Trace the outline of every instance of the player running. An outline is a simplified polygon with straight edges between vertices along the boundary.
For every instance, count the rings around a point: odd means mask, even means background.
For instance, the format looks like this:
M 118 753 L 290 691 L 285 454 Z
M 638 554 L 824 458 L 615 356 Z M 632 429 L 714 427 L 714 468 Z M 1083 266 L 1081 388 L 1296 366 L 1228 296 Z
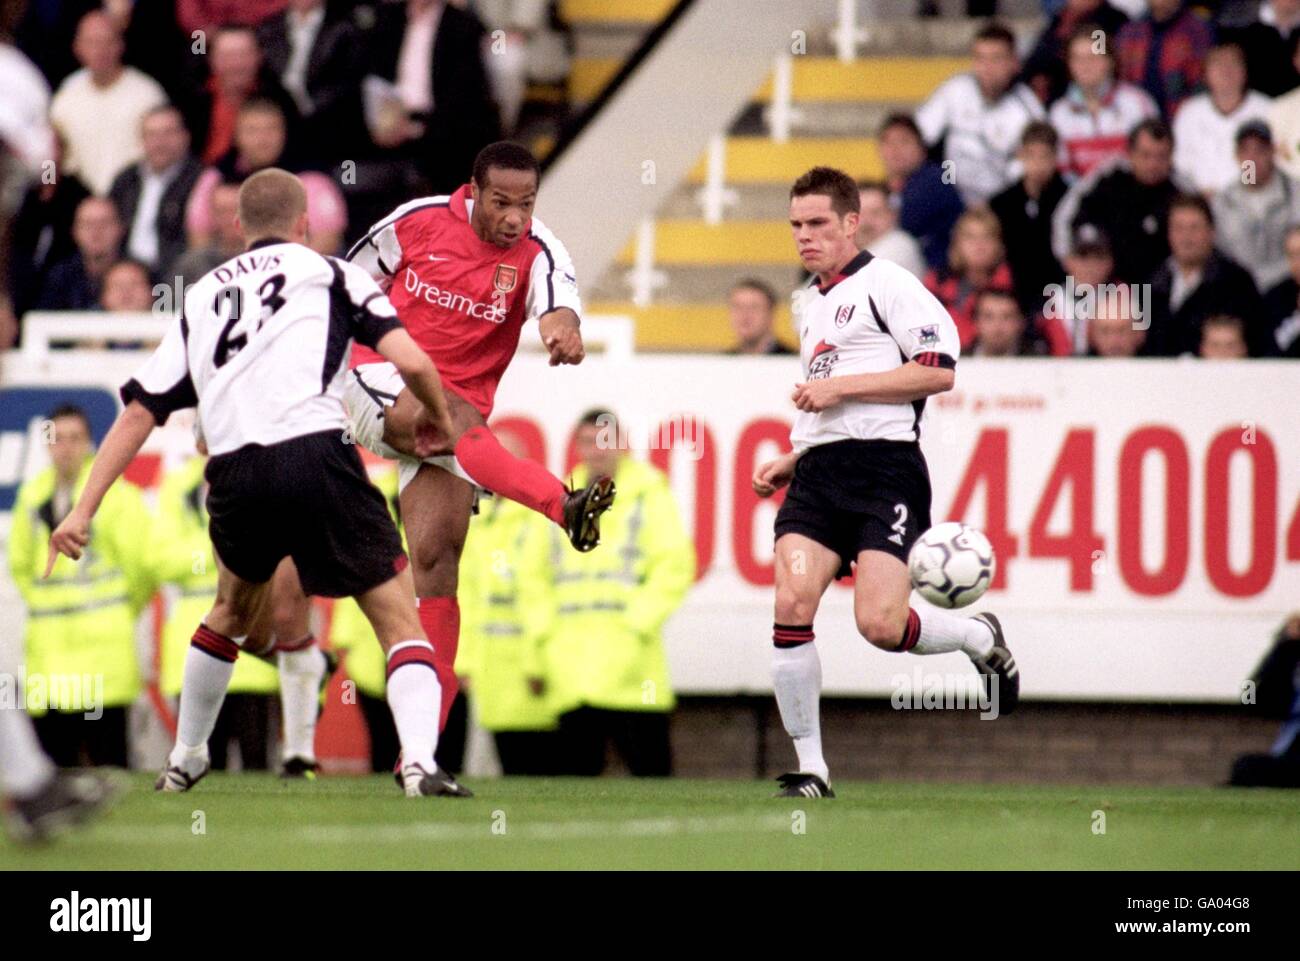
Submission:
M 791 431 L 792 451 L 759 467 L 752 480 L 753 490 L 763 498 L 790 484 L 775 521 L 775 603 L 773 683 L 780 714 L 798 754 L 799 772 L 781 775 L 779 797 L 834 797 L 821 744 L 819 714 L 821 667 L 812 626 L 822 596 L 834 578 L 848 575 L 856 562 L 854 606 L 857 629 L 868 642 L 884 650 L 931 654 L 963 650 L 997 692 L 1000 713 L 1011 713 L 1019 697 L 1019 674 L 997 618 L 987 613 L 964 618 L 936 609 L 920 614 L 909 606 L 911 587 L 906 560 L 911 545 L 930 525 L 931 493 L 927 466 L 919 445 L 919 424 L 926 397 L 953 388 L 959 345 L 956 327 L 943 306 L 906 270 L 855 246 L 859 204 L 855 181 L 839 170 L 816 166 L 797 180 L 790 191 L 790 222 L 800 258 L 813 277 L 795 296 L 804 376 L 791 397 L 799 413 Z
M 599 541 L 599 516 L 613 503 L 613 480 L 598 476 L 583 490 L 571 491 L 538 463 L 511 455 L 486 426 L 498 384 L 515 352 L 524 321 L 535 318 L 552 366 L 581 363 L 585 354 L 578 321 L 581 304 L 571 259 L 559 240 L 532 215 L 540 175 L 536 159 L 523 146 L 501 141 L 483 148 L 475 160 L 471 182 L 452 194 L 415 200 L 400 206 L 353 247 L 347 258 L 366 269 L 387 291 L 406 329 L 435 363 L 443 379 L 452 420 L 451 435 L 439 435 L 392 365 L 364 349 L 356 352 L 345 399 L 357 441 L 375 453 L 398 461 L 401 514 L 409 542 L 421 623 L 434 644 L 443 692 L 443 724 L 459 685 L 453 671 L 459 635 L 458 565 L 478 487 L 521 503 L 560 524 L 577 550 L 591 550 Z M 438 457 L 420 457 L 414 447 L 419 438 L 440 442 Z
M 194 635 L 185 665 L 176 743 L 155 788 L 187 792 L 209 771 L 208 743 L 239 651 L 269 594 L 268 585 L 283 557 L 292 557 L 303 586 L 311 594 L 355 597 L 388 655 L 387 698 L 403 750 L 402 784 L 407 795 L 470 795 L 434 763 L 441 697 L 431 645 L 419 624 L 408 562 L 381 493 L 371 485 L 347 430 L 341 399 L 353 339 L 387 357 L 439 430 L 452 429 L 435 366 L 401 327 L 391 304 L 362 269 L 306 248 L 306 193 L 297 177 L 274 168 L 254 174 L 240 188 L 238 218 L 247 251 L 212 270 L 189 289 L 180 315 L 144 368 L 121 389 L 125 408 L 105 439 L 79 502 L 52 535 L 46 575 L 59 552 L 79 559 L 100 501 L 153 430 L 175 410 L 197 404 L 211 457 L 207 466 L 209 527 L 219 572 L 216 601 Z

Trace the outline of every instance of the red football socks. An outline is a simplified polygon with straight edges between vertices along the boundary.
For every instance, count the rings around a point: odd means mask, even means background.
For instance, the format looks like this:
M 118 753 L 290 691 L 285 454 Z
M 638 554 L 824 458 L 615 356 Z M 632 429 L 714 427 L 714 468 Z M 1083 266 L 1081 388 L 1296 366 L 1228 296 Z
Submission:
M 455 446 L 454 453 L 461 466 L 479 485 L 496 494 L 518 502 L 563 526 L 563 506 L 566 490 L 562 482 L 537 462 L 516 457 L 504 448 L 486 426 L 478 426 L 465 432 Z
M 434 663 L 441 689 L 439 728 L 440 733 L 445 727 L 450 710 L 459 689 L 454 667 L 459 637 L 460 615 L 458 600 L 454 597 L 420 597 L 418 601 L 418 614 L 421 625 L 434 650 Z

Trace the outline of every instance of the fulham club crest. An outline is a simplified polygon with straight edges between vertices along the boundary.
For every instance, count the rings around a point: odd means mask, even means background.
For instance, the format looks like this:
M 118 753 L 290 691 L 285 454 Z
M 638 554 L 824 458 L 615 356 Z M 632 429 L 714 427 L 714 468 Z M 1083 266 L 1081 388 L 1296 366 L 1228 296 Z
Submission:
M 834 320 L 837 329 L 841 329 L 849 323 L 855 310 L 855 305 L 849 304 L 847 305 L 842 305 L 837 309 Z
M 498 264 L 495 271 L 493 283 L 495 290 L 502 293 L 508 293 L 515 288 L 517 280 L 517 269 L 514 265 Z

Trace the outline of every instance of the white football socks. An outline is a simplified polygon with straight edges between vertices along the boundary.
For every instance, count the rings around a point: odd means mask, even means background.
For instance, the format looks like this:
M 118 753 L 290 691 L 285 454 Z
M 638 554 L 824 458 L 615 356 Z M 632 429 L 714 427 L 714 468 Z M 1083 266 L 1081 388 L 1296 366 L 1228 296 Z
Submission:
M 191 776 L 197 775 L 208 760 L 208 742 L 214 729 L 234 668 L 234 661 L 226 661 L 192 645 L 187 652 L 184 671 L 177 729 L 177 741 L 169 757 L 169 765 L 179 767 Z
M 973 660 L 981 660 L 989 654 L 994 644 L 993 632 L 987 624 L 972 618 L 957 616 L 942 610 L 928 608 L 923 612 L 918 612 L 920 624 L 918 641 L 909 653 L 924 655 L 944 653 L 961 650 Z
M 314 743 L 318 714 L 320 688 L 328 666 L 324 653 L 314 643 L 301 649 L 277 652 L 277 663 L 280 674 L 280 689 L 282 709 L 283 747 L 283 758 L 299 758 L 309 762 L 315 762 Z
M 0 707 L 0 792 L 7 796 L 25 799 L 38 793 L 54 775 L 54 766 L 42 751 L 29 718 L 22 707 Z
M 394 645 L 388 653 L 387 701 L 393 716 L 400 743 L 403 763 L 419 763 L 429 774 L 436 770 L 434 758 L 438 738 L 442 691 L 433 663 L 433 647 L 427 640 L 410 640 Z
M 799 763 L 799 772 L 814 774 L 829 783 L 828 768 L 823 756 L 819 716 L 819 703 L 822 680 L 821 663 L 813 641 L 791 647 L 773 647 L 772 672 L 776 700 L 785 729 L 793 740 Z

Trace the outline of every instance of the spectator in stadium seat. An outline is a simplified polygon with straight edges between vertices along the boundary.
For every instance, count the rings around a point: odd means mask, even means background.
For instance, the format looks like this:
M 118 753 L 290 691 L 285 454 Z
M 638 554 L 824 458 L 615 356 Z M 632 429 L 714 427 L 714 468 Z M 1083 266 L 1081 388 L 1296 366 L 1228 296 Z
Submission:
M 382 151 L 399 151 L 417 165 L 433 193 L 450 193 L 465 182 L 478 150 L 499 138 L 500 124 L 483 59 L 485 36 L 483 25 L 471 10 L 433 0 L 408 0 L 379 6 L 374 27 L 363 40 L 370 56 L 367 72 L 395 86 L 397 98 L 376 109 L 370 136 Z
M 1113 43 L 1118 31 L 1129 20 L 1126 14 L 1105 0 L 1068 0 L 1052 17 L 1038 38 L 1032 51 L 1026 60 L 1023 78 L 1044 104 L 1052 104 L 1065 93 L 1069 80 L 1066 62 L 1068 44 L 1078 27 L 1084 24 L 1092 24 L 1104 33 L 1108 43 Z
M 1244 125 L 1236 136 L 1236 151 L 1241 173 L 1238 178 L 1215 197 L 1213 207 L 1219 248 L 1249 270 L 1258 288 L 1264 292 L 1288 276 L 1288 268 L 1285 250 L 1285 239 L 1289 226 L 1300 222 L 1300 185 L 1275 167 L 1273 136 L 1266 123 L 1257 119 Z
M 20 18 L 14 29 L 14 43 L 40 70 L 51 88 L 55 89 L 80 66 L 73 50 L 74 40 L 80 20 L 86 13 L 102 5 L 94 0 L 44 0 L 44 2 L 28 2 L 16 12 Z M 12 11 L 18 4 L 5 4 Z
M 1220 43 L 1211 50 L 1205 65 L 1206 91 L 1189 98 L 1179 109 L 1172 124 L 1175 146 L 1173 162 L 1175 171 L 1195 189 L 1208 197 L 1241 179 L 1241 172 L 1234 150 L 1234 139 L 1242 125 L 1249 121 L 1266 119 L 1271 102 L 1267 96 L 1246 88 L 1247 70 L 1241 47 L 1234 43 Z
M 106 312 L 150 312 L 153 306 L 152 281 L 148 266 L 138 261 L 124 258 L 113 264 L 105 274 L 99 304 Z
M 1273 646 L 1252 675 L 1255 697 L 1252 705 L 1261 716 L 1283 720 L 1283 726 L 1267 753 L 1249 754 L 1238 757 L 1234 763 L 1229 782 L 1232 786 L 1255 787 L 1300 788 L 1300 612 L 1289 615 L 1275 637 Z
M 970 346 L 969 355 L 977 357 L 1045 356 L 1052 352 L 1038 325 L 1032 327 L 1013 290 L 989 287 L 975 293 L 972 311 L 975 336 Z
M 1070 252 L 1065 261 L 1066 279 L 1075 286 L 1073 296 L 1067 296 L 1067 288 L 1063 286 L 1053 291 L 1044 308 L 1044 315 L 1058 321 L 1065 331 L 1071 345 L 1071 353 L 1078 356 L 1089 352 L 1088 326 L 1096 312 L 1097 293 L 1113 289 L 1114 273 L 1114 260 L 1109 241 L 1104 234 L 1093 225 L 1084 225 L 1075 233 Z M 1085 292 L 1091 292 L 1093 296 L 1087 297 Z
M 968 205 L 984 202 L 1010 184 L 1016 175 L 1015 155 L 1024 126 L 1044 117 L 1044 108 L 1029 88 L 1015 79 L 1020 69 L 1013 33 L 1000 23 L 989 23 L 976 32 L 972 46 L 972 70 L 946 80 L 916 112 L 915 121 L 929 147 L 943 146 L 945 164 L 951 166 L 962 201 Z
M 182 285 L 187 286 L 195 282 L 210 270 L 242 252 L 244 248 L 242 234 L 236 225 L 239 185 L 218 183 L 210 191 L 208 208 L 211 227 L 204 245 L 190 248 L 174 263 L 169 281 L 179 277 Z
M 1043 308 L 1046 287 L 1063 280 L 1063 270 L 1051 249 L 1051 225 L 1053 213 L 1066 192 L 1066 186 L 1057 168 L 1059 141 L 1055 129 L 1048 122 L 1038 121 L 1025 128 L 1017 158 L 1024 173 L 1019 180 L 991 200 L 990 208 L 998 219 L 1020 306 L 1029 315 Z
M 202 170 L 201 164 L 189 153 L 190 138 L 179 110 L 170 104 L 152 109 L 141 121 L 142 160 L 120 172 L 114 180 L 109 193 L 123 224 L 128 226 L 126 252 L 159 275 L 165 276 L 186 245 L 184 217 L 186 203 Z
M 214 165 L 234 147 L 237 116 L 244 103 L 256 97 L 271 100 L 281 108 L 288 127 L 293 130 L 298 118 L 292 97 L 283 89 L 274 75 L 264 64 L 254 31 L 246 27 L 222 27 L 208 38 L 210 75 L 197 90 L 191 92 L 183 108 L 193 140 L 195 152 L 205 165 Z
M 268 69 L 278 77 L 282 86 L 293 98 L 299 112 L 306 153 L 324 164 L 333 164 L 356 154 L 366 140 L 362 114 L 360 86 L 364 68 L 364 53 L 358 33 L 351 21 L 330 10 L 325 0 L 292 0 L 284 11 L 265 20 L 258 28 L 257 35 Z
M 905 114 L 894 114 L 886 118 L 878 134 L 880 156 L 885 170 L 892 203 L 899 212 L 899 226 L 918 240 L 928 265 L 934 269 L 946 264 L 951 231 L 964 207 L 960 195 L 939 164 L 928 161 L 924 140 L 914 120 Z
M 1273 327 L 1273 340 L 1279 354 L 1291 358 L 1300 358 L 1300 222 L 1288 229 L 1285 241 L 1285 250 L 1290 275 L 1266 293 L 1265 299 L 1267 315 Z
M 672 771 L 670 716 L 675 704 L 662 637 L 663 625 L 682 602 L 694 579 L 695 553 L 666 477 L 652 465 L 625 455 L 616 417 L 607 410 L 590 410 L 576 426 L 575 444 L 580 460 L 572 482 L 584 485 L 590 477 L 604 474 L 615 478 L 623 508 L 603 518 L 601 550 L 583 553 L 563 549 L 559 527 L 550 526 L 556 611 L 553 629 L 542 645 L 546 683 L 559 719 L 560 773 L 576 776 L 598 776 L 605 769 L 607 744 L 611 739 L 633 776 L 669 776 Z
M 49 270 L 55 265 L 75 255 L 77 250 L 72 231 L 77 208 L 90 194 L 77 175 L 62 172 L 62 142 L 56 136 L 53 169 L 55 176 L 41 178 L 31 182 L 12 222 L 9 279 L 13 309 L 18 318 L 33 307 L 43 289 Z
M 1168 206 L 1181 189 L 1172 178 L 1172 135 L 1166 123 L 1155 119 L 1142 122 L 1128 135 L 1126 155 L 1099 167 L 1073 185 L 1064 197 L 1053 218 L 1053 250 L 1061 260 L 1069 250 L 1069 238 L 1078 227 L 1090 223 L 1108 237 L 1113 250 L 1123 252 L 1115 267 L 1121 279 L 1130 282 L 1145 282 L 1169 255 L 1167 228 Z
M 209 245 L 212 225 L 208 216 L 211 192 L 217 183 L 239 184 L 254 172 L 270 167 L 279 167 L 296 171 L 306 191 L 308 207 L 308 244 L 319 252 L 332 255 L 340 251 L 347 222 L 346 208 L 340 189 L 330 177 L 317 171 L 303 170 L 290 153 L 286 117 L 274 101 L 255 97 L 241 105 L 236 122 L 234 147 L 213 166 L 201 174 L 190 196 L 186 210 L 186 230 L 191 248 Z
M 1135 299 L 1127 286 L 1120 286 L 1120 296 L 1098 298 L 1096 314 L 1087 325 L 1087 334 L 1089 346 L 1087 356 L 1103 358 L 1132 358 L 1140 355 L 1146 336 L 1146 331 L 1140 321 L 1135 318 Z
M 166 95 L 158 83 L 135 68 L 122 65 L 124 46 L 119 29 L 105 13 L 95 10 L 85 15 L 79 22 L 73 48 L 82 67 L 66 79 L 55 94 L 50 109 L 51 121 L 64 139 L 66 148 L 65 169 L 78 175 L 94 195 L 106 195 L 117 172 L 140 158 L 142 145 L 134 134 L 147 111 L 166 102 Z
M 1226 7 L 1221 16 L 1219 25 L 1221 34 L 1239 43 L 1245 52 L 1251 87 L 1270 97 L 1277 97 L 1300 86 L 1300 70 L 1295 57 L 1300 38 L 1300 0 L 1263 0 L 1244 20 L 1234 17 L 1235 10 Z
M 855 239 L 859 247 L 902 266 L 920 279 L 924 276 L 927 268 L 918 243 L 914 237 L 898 227 L 898 215 L 890 203 L 888 186 L 881 182 L 859 182 L 860 209 L 859 228 Z
M 1197 356 L 1203 359 L 1242 359 L 1250 357 L 1245 336 L 1245 323 L 1240 317 L 1224 314 L 1218 314 L 1206 318 L 1201 325 Z
M 1271 329 L 1265 316 L 1263 302 L 1248 271 L 1216 249 L 1214 217 L 1207 202 L 1198 194 L 1184 194 L 1174 199 L 1169 208 L 1168 232 L 1171 256 L 1151 278 L 1151 325 L 1144 352 L 1152 356 L 1175 356 L 1196 351 L 1200 341 L 1201 327 L 1206 318 L 1215 314 L 1228 313 L 1247 319 L 1247 340 L 1252 356 L 1271 354 Z
M 1155 101 L 1166 121 L 1172 118 L 1183 101 L 1196 92 L 1202 82 L 1204 62 L 1213 39 L 1213 29 L 1183 0 L 1149 0 L 1148 14 L 1122 27 L 1117 37 L 1119 77 L 1126 82 L 1142 86 Z
M 736 283 L 729 292 L 727 300 L 729 318 L 737 343 L 727 352 L 733 355 L 788 355 L 796 353 L 777 339 L 774 332 L 775 309 L 777 299 L 775 291 L 763 281 L 753 278 L 746 278 Z
M 1077 28 L 1067 47 L 1070 83 L 1065 94 L 1050 107 L 1049 117 L 1061 140 L 1060 161 L 1065 177 L 1071 181 L 1088 174 L 1100 165 L 1124 152 L 1127 135 L 1138 123 L 1158 115 L 1156 104 L 1140 86 L 1116 80 L 1112 52 L 1103 38 L 1100 42 L 1093 37 L 1100 29 L 1091 23 Z
M 72 232 L 76 253 L 51 267 L 34 306 L 41 310 L 98 310 L 100 293 L 104 277 L 108 270 L 119 258 L 123 229 L 115 208 L 109 199 L 91 196 L 82 201 L 75 213 Z
M 930 270 L 924 279 L 925 285 L 948 310 L 954 319 L 963 349 L 969 346 L 975 335 L 973 312 L 976 293 L 987 286 L 1014 290 L 1013 278 L 1006 260 L 999 222 L 992 212 L 985 207 L 968 209 L 957 222 L 953 232 L 948 264 L 945 268 Z

